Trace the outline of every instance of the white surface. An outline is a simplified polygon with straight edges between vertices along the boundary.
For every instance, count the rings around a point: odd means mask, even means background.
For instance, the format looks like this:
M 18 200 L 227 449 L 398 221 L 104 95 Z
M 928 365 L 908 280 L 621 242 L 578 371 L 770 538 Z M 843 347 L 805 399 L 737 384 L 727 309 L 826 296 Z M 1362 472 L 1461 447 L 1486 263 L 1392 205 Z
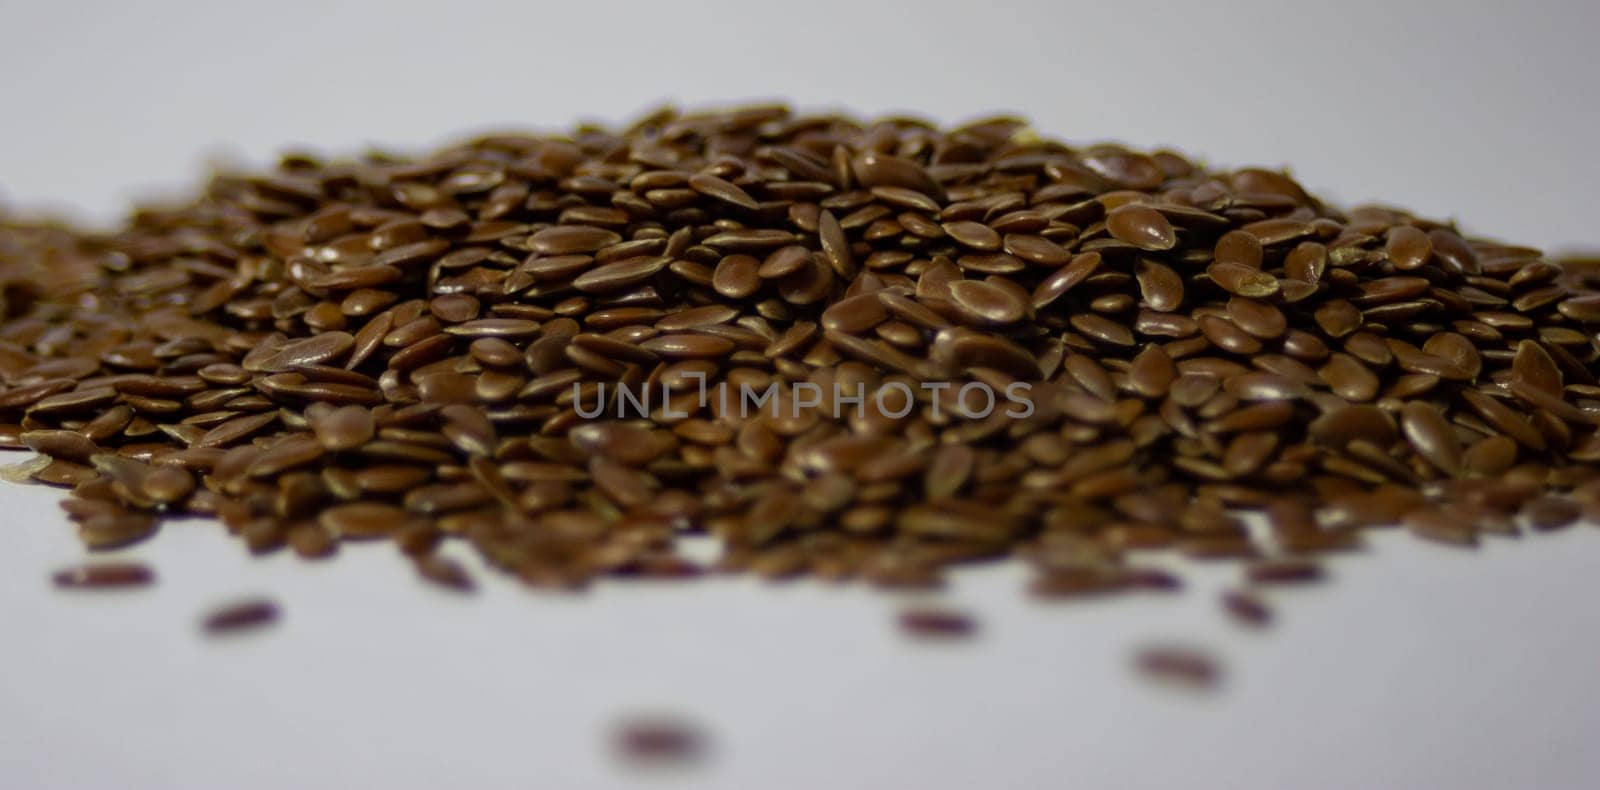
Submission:
M 899 599 L 852 587 L 718 580 L 682 585 L 607 584 L 578 597 L 528 593 L 501 579 L 467 600 L 421 586 L 387 549 L 369 547 L 317 566 L 280 556 L 254 561 L 216 526 L 183 522 L 134 552 L 162 574 L 155 589 L 126 596 L 67 595 L 48 588 L 47 572 L 81 557 L 51 490 L 0 485 L 0 787 L 570 787 L 698 784 L 719 787 L 1586 787 L 1600 783 L 1593 681 L 1599 641 L 1600 533 L 1592 526 L 1458 553 L 1386 533 L 1367 554 L 1338 560 L 1332 585 L 1278 595 L 1281 626 L 1257 635 L 1230 626 L 1214 604 L 1228 569 L 1205 569 L 1184 596 L 1049 607 L 1027 602 L 1015 567 L 968 572 L 943 597 L 982 619 L 982 638 L 960 645 L 908 644 L 892 626 Z M 1551 247 L 1596 245 L 1592 186 L 1599 181 L 1593 3 L 1314 4 L 986 3 L 730 3 L 444 5 L 21 3 L 0 8 L 0 185 L 15 205 L 60 205 L 101 221 L 115 217 L 132 194 L 183 188 L 201 172 L 200 153 L 223 150 L 259 162 L 290 141 L 341 152 L 367 141 L 410 147 L 490 124 L 565 126 L 579 116 L 619 120 L 668 95 L 688 104 L 767 95 L 866 112 L 911 108 L 945 121 L 1005 108 L 1029 115 L 1046 134 L 1175 146 L 1223 163 L 1291 164 L 1308 185 L 1346 200 L 1378 199 L 1462 219 L 1470 229 Z M 704 724 L 715 741 L 707 764 L 681 777 L 640 777 L 618 768 L 608 751 L 609 726 L 631 711 L 680 713 Z M 1229 672 L 1223 693 L 1203 698 L 1151 689 L 1131 676 L 1126 659 L 1138 643 L 1186 639 L 1215 648 Z M 194 623 L 206 607 L 248 592 L 270 594 L 287 613 L 276 630 L 223 643 L 199 639 Z
M 1258 634 L 1229 623 L 1214 601 L 1234 570 L 1217 565 L 1190 574 L 1184 595 L 1043 605 L 1024 598 L 1017 568 L 989 568 L 962 574 L 942 598 L 979 618 L 982 634 L 968 643 L 908 642 L 893 625 L 903 598 L 854 587 L 718 579 L 684 584 L 609 583 L 581 595 L 533 594 L 505 579 L 481 577 L 485 590 L 468 598 L 422 585 L 387 546 L 356 547 L 330 563 L 309 564 L 284 555 L 253 561 L 218 526 L 180 523 L 134 553 L 159 570 L 158 586 L 130 594 L 64 593 L 48 587 L 45 574 L 82 554 L 47 489 L 2 486 L 13 521 L 0 531 L 0 607 L 7 631 L 0 687 L 0 785 L 7 787 L 547 787 L 650 786 L 613 761 L 608 737 L 619 716 L 660 711 L 689 718 L 713 736 L 711 759 L 681 778 L 717 788 L 1215 787 L 1220 788 L 1592 787 L 1597 765 L 1591 742 L 1600 720 L 1593 698 L 1600 532 L 1590 526 L 1519 541 L 1493 540 L 1476 554 L 1424 544 L 1396 532 L 1382 535 L 1372 551 L 1332 562 L 1332 584 L 1273 595 L 1280 625 Z M 1128 666 L 1135 645 L 1172 639 L 1213 648 L 1228 672 L 1220 692 L 1202 696 L 1145 684 Z M 222 641 L 201 639 L 195 625 L 204 608 L 256 591 L 279 600 L 286 616 L 275 629 Z

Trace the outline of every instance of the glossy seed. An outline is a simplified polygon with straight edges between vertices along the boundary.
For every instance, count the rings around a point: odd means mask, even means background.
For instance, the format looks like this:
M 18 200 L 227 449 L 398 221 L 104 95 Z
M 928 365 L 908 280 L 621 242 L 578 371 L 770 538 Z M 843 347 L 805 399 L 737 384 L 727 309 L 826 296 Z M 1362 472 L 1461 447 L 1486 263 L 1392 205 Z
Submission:
M 824 329 L 856 334 L 863 334 L 888 319 L 888 312 L 875 294 L 860 294 L 837 301 L 821 313 L 821 324 Z
M 644 256 L 622 260 L 603 265 L 584 273 L 572 281 L 572 285 L 580 291 L 591 293 L 605 293 L 623 290 L 645 283 L 668 266 L 673 260 L 664 256 L 655 257 Z
M 1101 256 L 1097 253 L 1091 252 L 1075 256 L 1070 263 L 1054 272 L 1039 283 L 1032 293 L 1032 306 L 1036 309 L 1042 309 L 1055 301 L 1095 272 L 1101 263 Z
M 1023 319 L 1026 315 L 1027 305 L 1011 291 L 985 281 L 963 280 L 950 284 L 950 297 L 971 323 L 1000 325 L 1014 323 Z
M 1402 409 L 1401 416 L 1402 431 L 1417 453 L 1445 474 L 1452 476 L 1459 475 L 1463 469 L 1464 460 L 1464 450 L 1453 428 L 1433 405 L 1419 401 L 1406 404 Z
M 823 211 L 819 216 L 818 225 L 819 243 L 824 257 L 837 275 L 848 278 L 854 276 L 857 269 L 850 243 L 838 221 L 834 217 L 831 212 Z M 765 276 L 777 277 L 788 272 L 783 272 Z
M 1106 230 L 1116 239 L 1145 250 L 1160 251 L 1172 249 L 1177 243 L 1177 234 L 1167 218 L 1153 208 L 1137 204 L 1128 204 L 1109 211 L 1106 218 Z
M 1141 260 L 1138 265 L 1137 279 L 1142 299 L 1153 310 L 1160 312 L 1169 312 L 1177 309 L 1183 300 L 1185 291 L 1182 278 L 1171 268 L 1155 261 Z
M 944 223 L 943 229 L 947 235 L 958 243 L 970 248 L 983 251 L 995 251 L 1001 248 L 1002 240 L 999 234 L 992 229 L 980 223 L 969 221 Z
M 246 369 L 255 372 L 280 372 L 319 364 L 339 362 L 354 347 L 355 337 L 345 332 L 326 332 L 314 336 L 290 342 L 277 351 L 252 364 L 247 362 Z
M 1522 340 L 1517 345 L 1515 354 L 1512 360 L 1511 373 L 1514 378 L 1528 386 L 1548 393 L 1557 397 L 1561 397 L 1563 385 L 1563 375 L 1547 351 L 1538 342 L 1531 340 Z
M 1138 394 L 1148 398 L 1158 398 L 1166 395 L 1178 377 L 1177 370 L 1170 356 L 1162 346 L 1152 344 L 1148 346 L 1135 357 L 1128 370 L 1128 382 Z
M 1062 266 L 1069 262 L 1072 256 L 1065 248 L 1055 242 L 1041 236 L 1029 234 L 1009 234 L 1004 237 L 1003 248 L 1009 253 L 1029 263 L 1052 268 Z
M 1257 298 L 1268 297 L 1279 291 L 1279 282 L 1269 274 L 1240 264 L 1219 262 L 1208 267 L 1206 273 L 1216 285 L 1236 296 Z
M 1134 336 L 1128 328 L 1105 317 L 1093 314 L 1076 314 L 1070 320 L 1071 325 L 1088 337 L 1106 344 L 1125 347 L 1134 345 Z
M 676 334 L 655 337 L 642 343 L 641 347 L 667 358 L 675 359 L 694 358 L 719 358 L 731 352 L 735 346 L 732 342 L 724 338 L 708 335 Z
M 21 432 L 19 438 L 21 443 L 30 449 L 50 457 L 85 463 L 94 455 L 102 451 L 95 443 L 77 431 L 47 429 Z
M 563 225 L 547 228 L 530 236 L 528 243 L 533 250 L 544 255 L 564 255 L 593 252 L 621 240 L 615 232 L 601 228 L 578 225 Z
M 324 510 L 318 519 L 321 525 L 337 536 L 358 539 L 378 537 L 390 534 L 404 524 L 406 515 L 405 511 L 394 505 L 376 502 L 356 502 L 335 506 Z
M 701 173 L 691 176 L 688 180 L 688 185 L 697 192 L 745 209 L 754 210 L 759 207 L 756 201 L 740 187 L 726 180 L 711 174 Z
M 713 286 L 718 293 L 729 298 L 740 299 L 750 296 L 760 287 L 761 279 L 758 274 L 759 264 L 756 259 L 747 255 L 737 254 L 724 257 L 716 266 L 713 276 Z
M 196 484 L 193 476 L 187 471 L 176 466 L 165 465 L 154 468 L 143 478 L 139 491 L 152 502 L 162 505 L 170 505 L 181 501 L 196 489 Z
M 1231 230 L 1219 237 L 1213 248 L 1213 260 L 1218 263 L 1233 264 L 1253 269 L 1260 269 L 1264 255 L 1262 242 L 1253 234 L 1240 230 Z
M 1378 395 L 1382 382 L 1376 374 L 1358 359 L 1348 354 L 1336 353 L 1330 356 L 1327 361 L 1318 372 L 1319 377 L 1335 395 L 1352 402 L 1360 402 L 1371 401 Z
M 1433 246 L 1428 234 L 1420 229 L 1409 226 L 1400 226 L 1389 231 L 1384 252 L 1399 270 L 1415 270 L 1425 265 L 1432 256 Z

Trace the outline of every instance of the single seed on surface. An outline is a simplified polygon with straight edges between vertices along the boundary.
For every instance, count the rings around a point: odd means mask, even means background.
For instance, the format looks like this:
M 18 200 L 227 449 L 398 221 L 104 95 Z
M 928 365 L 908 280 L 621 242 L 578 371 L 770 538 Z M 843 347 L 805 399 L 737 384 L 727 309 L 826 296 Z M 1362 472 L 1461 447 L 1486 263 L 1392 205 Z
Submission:
M 1140 674 L 1154 682 L 1194 691 L 1207 691 L 1215 688 L 1221 681 L 1221 670 L 1214 659 L 1206 653 L 1195 648 L 1178 645 L 1159 645 L 1144 648 L 1138 651 L 1135 657 L 1135 667 Z
M 55 587 L 69 589 L 120 589 L 150 586 L 155 580 L 155 573 L 145 565 L 128 562 L 103 562 L 79 565 L 54 572 L 51 578 Z
M 635 716 L 618 723 L 613 736 L 613 746 L 618 759 L 632 766 L 644 768 L 687 767 L 702 761 L 707 755 L 709 745 L 705 733 L 698 727 L 684 720 L 661 716 Z
M 970 617 L 962 613 L 948 610 L 925 608 L 903 610 L 898 618 L 901 629 L 908 635 L 920 639 L 961 639 L 973 636 L 977 630 L 977 623 Z
M 280 618 L 280 613 L 276 603 L 263 599 L 248 599 L 216 608 L 205 615 L 201 623 L 202 630 L 206 635 L 219 636 L 261 629 L 277 622 Z
M 1254 585 L 1275 585 L 1300 584 L 1321 581 L 1324 577 L 1323 569 L 1316 563 L 1303 560 L 1269 560 L 1251 564 L 1246 571 L 1247 579 Z
M 1248 592 L 1236 590 L 1230 590 L 1223 593 L 1220 600 L 1224 609 L 1234 621 L 1243 625 L 1257 628 L 1269 625 L 1273 618 L 1273 611 L 1257 597 Z

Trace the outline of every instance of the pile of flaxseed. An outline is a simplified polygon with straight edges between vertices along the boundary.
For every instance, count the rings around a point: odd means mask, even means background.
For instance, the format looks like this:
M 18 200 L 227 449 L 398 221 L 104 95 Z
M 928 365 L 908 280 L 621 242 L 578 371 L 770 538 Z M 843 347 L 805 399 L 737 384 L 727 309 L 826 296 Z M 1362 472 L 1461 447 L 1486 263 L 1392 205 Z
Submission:
M 292 153 L 271 173 L 223 173 L 189 204 L 140 210 L 109 235 L 19 222 L 0 227 L 0 445 L 43 454 L 11 473 L 73 490 L 64 505 L 90 549 L 119 548 L 152 536 L 167 515 L 214 514 L 253 551 L 325 556 L 346 540 L 391 540 L 434 579 L 471 584 L 433 551 L 444 540 L 468 542 L 490 563 L 534 585 L 575 585 L 603 575 L 686 576 L 703 569 L 679 552 L 679 536 L 707 533 L 723 548 L 717 569 L 913 585 L 935 584 L 946 566 L 1016 555 L 1035 566 L 1041 595 L 1173 588 L 1176 578 L 1129 562 L 1145 549 L 1248 560 L 1263 582 L 1315 577 L 1306 556 L 1358 547 L 1362 528 L 1400 523 L 1426 538 L 1467 546 L 1483 535 L 1562 527 L 1600 505 L 1599 291 L 1534 250 L 1470 237 L 1453 226 L 1378 207 L 1344 211 L 1319 202 L 1281 171 L 1208 171 L 1177 154 L 1057 143 L 1006 117 L 944 130 L 915 120 L 796 115 L 779 106 L 687 115 L 662 111 L 619 131 L 584 126 L 567 135 L 490 135 L 413 159 L 373 153 L 351 161 Z M 1263 511 L 1271 534 L 1251 534 L 1238 514 Z M 1267 617 L 1241 596 L 1229 603 L 1247 621 Z M 750 410 L 748 393 L 773 395 Z

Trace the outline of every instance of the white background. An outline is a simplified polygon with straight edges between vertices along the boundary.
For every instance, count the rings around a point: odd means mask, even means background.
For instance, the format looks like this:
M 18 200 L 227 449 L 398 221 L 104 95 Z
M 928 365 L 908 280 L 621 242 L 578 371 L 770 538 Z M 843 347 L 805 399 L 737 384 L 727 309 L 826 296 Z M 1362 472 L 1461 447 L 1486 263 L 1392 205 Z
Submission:
M 423 587 L 386 547 L 362 547 L 320 566 L 281 556 L 256 561 L 209 523 L 181 523 L 132 553 L 162 574 L 156 589 L 125 596 L 68 595 L 48 588 L 47 572 L 82 555 L 49 489 L 0 487 L 0 787 L 732 787 L 1582 787 L 1600 784 L 1594 673 L 1600 651 L 1600 532 L 1591 526 L 1458 552 L 1385 533 L 1367 553 L 1337 561 L 1332 585 L 1278 595 L 1280 628 L 1243 633 L 1218 613 L 1214 596 L 1233 571 L 1203 568 L 1182 597 L 1045 606 L 1026 600 L 1015 567 L 966 572 L 941 598 L 981 618 L 980 638 L 951 646 L 907 643 L 892 625 L 903 599 L 853 587 L 719 580 L 680 585 L 608 584 L 575 597 L 531 593 L 498 578 L 467 599 Z M 1377 199 L 1460 220 L 1473 231 L 1558 249 L 1596 246 L 1596 7 L 1591 3 L 1318 3 L 790 3 L 510 4 L 430 3 L 46 3 L 0 2 L 0 191 L 12 206 L 57 208 L 97 223 L 115 220 L 134 196 L 192 187 L 209 155 L 263 162 L 290 142 L 336 153 L 372 143 L 411 148 L 491 126 L 563 127 L 582 117 L 619 122 L 668 97 L 688 106 L 758 97 L 870 113 L 910 110 L 946 122 L 1004 109 L 1028 115 L 1049 135 L 1179 147 L 1214 163 L 1286 165 L 1316 190 L 1348 202 Z M 607 736 L 620 716 L 661 711 L 700 722 L 714 742 L 709 759 L 687 774 L 645 777 L 616 765 Z M 1141 685 L 1127 667 L 1136 645 L 1175 638 L 1210 647 L 1229 672 L 1220 693 L 1200 697 Z M 199 639 L 194 625 L 205 607 L 248 593 L 271 594 L 286 610 L 276 630 L 223 643 Z

